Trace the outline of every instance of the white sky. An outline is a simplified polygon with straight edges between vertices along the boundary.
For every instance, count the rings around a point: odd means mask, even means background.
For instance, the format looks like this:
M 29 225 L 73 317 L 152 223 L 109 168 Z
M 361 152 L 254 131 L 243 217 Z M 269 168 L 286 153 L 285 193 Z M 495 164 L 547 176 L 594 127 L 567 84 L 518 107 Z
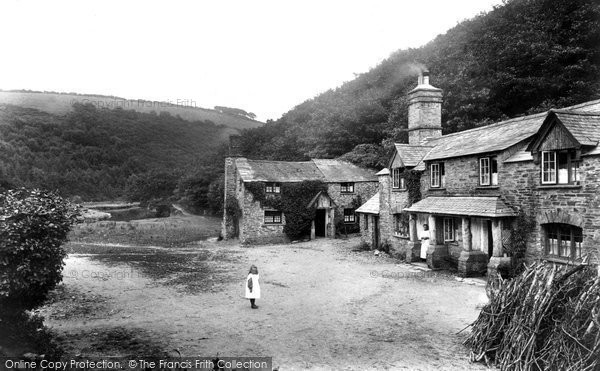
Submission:
M 185 1 L 26 1 L 4 0 L 0 3 L 0 89 L 23 89 L 115 95 L 126 98 L 167 101 L 194 100 L 198 106 L 210 108 L 216 105 L 240 108 L 256 113 L 259 119 L 277 118 L 301 102 L 353 78 L 355 73 L 366 72 L 398 49 L 421 46 L 460 22 L 500 4 L 501 0 L 238 0 Z

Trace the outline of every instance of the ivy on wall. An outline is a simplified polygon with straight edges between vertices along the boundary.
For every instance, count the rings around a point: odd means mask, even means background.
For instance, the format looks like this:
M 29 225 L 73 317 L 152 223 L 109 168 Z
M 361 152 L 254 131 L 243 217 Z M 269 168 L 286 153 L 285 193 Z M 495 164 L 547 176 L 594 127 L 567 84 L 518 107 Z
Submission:
M 356 218 L 354 223 L 345 223 L 344 220 L 343 208 L 350 208 L 355 210 L 360 207 L 363 203 L 361 195 L 355 195 L 352 199 L 348 205 L 343 207 L 338 211 L 336 211 L 334 218 L 334 223 L 336 227 L 336 233 L 342 233 L 346 235 L 360 232 L 359 214 L 355 214 L 355 218 Z
M 230 216 L 232 220 L 232 223 L 235 229 L 233 235 L 236 238 L 239 234 L 239 221 L 242 216 L 242 210 L 237 199 L 228 196 L 225 207 L 226 215 Z
M 422 196 L 421 191 L 421 180 L 420 182 L 422 172 L 414 170 L 407 170 L 401 173 L 401 177 L 405 179 L 405 184 L 407 188 L 408 194 L 408 198 L 406 207 L 409 207 L 413 204 L 421 200 Z
M 281 192 L 278 194 L 267 194 L 265 191 L 265 184 L 262 182 L 251 182 L 245 183 L 245 187 L 252 195 L 254 201 L 259 202 L 263 208 L 272 208 L 284 212 L 286 222 L 283 231 L 290 239 L 295 240 L 310 234 L 311 224 L 315 217 L 316 204 L 309 208 L 308 205 L 318 192 L 322 192 L 327 193 L 327 187 L 326 183 L 316 180 L 301 181 L 303 182 L 285 183 L 281 183 Z

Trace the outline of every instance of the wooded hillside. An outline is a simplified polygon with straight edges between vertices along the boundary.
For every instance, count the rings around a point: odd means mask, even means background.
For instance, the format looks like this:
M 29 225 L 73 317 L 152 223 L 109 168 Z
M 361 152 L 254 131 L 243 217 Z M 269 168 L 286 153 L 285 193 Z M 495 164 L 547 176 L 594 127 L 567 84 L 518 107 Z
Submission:
M 421 48 L 398 51 L 375 68 L 340 86 L 299 105 L 279 119 L 260 128 L 245 131 L 243 151 L 248 157 L 260 159 L 294 160 L 337 157 L 352 151 L 344 157 L 361 164 L 377 167 L 383 166 L 391 141 L 406 142 L 407 108 L 407 92 L 414 88 L 419 71 L 426 68 L 431 72 L 431 84 L 444 90 L 443 117 L 444 134 L 488 124 L 503 119 L 600 98 L 600 3 L 594 0 L 512 0 L 488 13 L 463 22 Z
M 58 191 L 65 196 L 79 196 L 86 200 L 104 200 L 125 197 L 128 181 L 133 181 L 136 175 L 151 173 L 172 179 L 171 194 L 182 174 L 195 171 L 220 147 L 231 131 L 223 126 L 218 126 L 210 122 L 190 122 L 166 113 L 156 114 L 147 114 L 120 109 L 98 109 L 92 105 L 75 104 L 72 111 L 65 115 L 55 115 L 33 109 L 9 105 L 0 105 L 0 179 L 5 186 L 40 187 Z
M 341 156 L 358 164 L 378 168 L 385 166 L 393 141 L 406 142 L 407 108 L 407 92 L 415 87 L 418 73 L 425 67 L 431 72 L 431 84 L 444 90 L 442 120 L 445 134 L 487 124 L 503 119 L 600 98 L 600 4 L 595 0 L 511 0 L 494 10 L 463 22 L 421 48 L 398 51 L 371 70 L 344 84 L 296 106 L 277 121 L 270 121 L 266 125 L 243 131 L 242 152 L 252 159 L 300 160 Z M 120 109 L 110 110 L 91 105 L 74 104 L 74 109 L 62 114 L 53 114 L 34 109 L 0 104 L 0 184 L 58 189 L 63 196 L 80 196 L 87 200 L 101 200 L 118 198 L 145 199 L 173 194 L 200 208 L 212 207 L 215 211 L 221 206 L 223 161 L 226 151 L 222 144 L 233 129 L 203 121 L 190 122 L 170 114 L 142 113 Z M 222 112 L 236 113 L 245 122 L 256 122 L 243 117 L 252 117 L 251 113 L 226 107 L 216 107 Z

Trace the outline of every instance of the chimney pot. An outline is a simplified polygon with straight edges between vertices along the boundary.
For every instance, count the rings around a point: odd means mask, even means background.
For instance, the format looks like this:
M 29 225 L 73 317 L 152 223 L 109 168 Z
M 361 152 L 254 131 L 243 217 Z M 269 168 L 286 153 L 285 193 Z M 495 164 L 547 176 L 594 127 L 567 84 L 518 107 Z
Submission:
M 429 85 L 429 72 L 427 71 L 423 71 L 423 79 L 422 83 L 426 85 Z
M 418 85 L 422 85 L 423 83 L 423 74 L 421 73 L 419 73 L 418 80 Z

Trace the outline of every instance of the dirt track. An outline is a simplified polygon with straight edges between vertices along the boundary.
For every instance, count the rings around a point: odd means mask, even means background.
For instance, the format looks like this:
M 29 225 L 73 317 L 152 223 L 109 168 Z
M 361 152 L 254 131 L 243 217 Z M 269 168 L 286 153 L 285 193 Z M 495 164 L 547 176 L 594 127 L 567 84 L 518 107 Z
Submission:
M 54 302 L 43 309 L 48 325 L 54 329 L 70 355 L 129 355 L 152 354 L 177 349 L 184 355 L 220 356 L 273 356 L 274 365 L 283 369 L 486 369 L 469 363 L 467 351 L 461 344 L 462 335 L 455 334 L 476 318 L 479 306 L 486 300 L 484 287 L 456 281 L 452 276 L 419 270 L 386 257 L 351 250 L 359 241 L 352 240 L 320 240 L 292 245 L 243 248 L 237 245 L 216 242 L 179 249 L 137 249 L 128 253 L 97 255 L 70 254 L 64 272 L 64 285 L 55 295 Z M 260 270 L 262 294 L 258 310 L 251 310 L 248 301 L 243 298 L 243 282 L 250 264 L 256 264 Z

